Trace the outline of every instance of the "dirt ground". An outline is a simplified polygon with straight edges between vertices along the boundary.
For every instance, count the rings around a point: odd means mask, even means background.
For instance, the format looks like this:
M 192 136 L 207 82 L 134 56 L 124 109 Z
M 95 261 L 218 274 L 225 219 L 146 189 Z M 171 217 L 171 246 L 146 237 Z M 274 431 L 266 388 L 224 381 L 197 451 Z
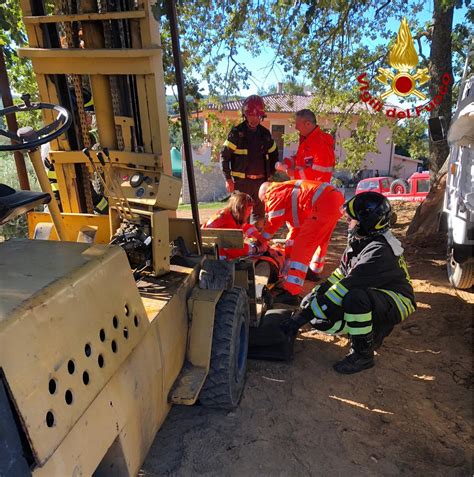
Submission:
M 432 242 L 421 248 L 406 243 L 405 231 L 415 210 L 415 204 L 396 205 L 398 220 L 393 232 L 403 241 L 419 309 L 391 334 L 377 354 L 375 368 L 351 376 L 337 375 L 331 365 L 348 351 L 346 338 L 330 337 L 310 331 L 302 332 L 297 339 L 295 357 L 292 363 L 249 361 L 246 386 L 240 406 L 231 413 L 207 409 L 200 406 L 173 408 L 155 440 L 140 474 L 148 477 L 165 475 L 192 476 L 320 476 L 467 476 L 474 475 L 472 429 L 473 394 L 472 351 L 473 320 L 472 293 L 457 295 L 447 282 L 442 239 Z M 334 235 L 325 274 L 329 274 L 337 264 L 345 243 L 345 225 L 340 223 Z

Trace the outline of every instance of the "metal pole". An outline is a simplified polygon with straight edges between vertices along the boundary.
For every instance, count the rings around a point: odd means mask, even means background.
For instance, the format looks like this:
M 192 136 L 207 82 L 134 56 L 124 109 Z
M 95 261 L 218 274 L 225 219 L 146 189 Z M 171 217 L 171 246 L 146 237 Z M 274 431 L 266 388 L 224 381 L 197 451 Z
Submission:
M 172 43 L 173 57 L 178 95 L 182 129 L 184 152 L 192 212 L 196 233 L 198 254 L 202 255 L 202 244 L 199 214 L 193 164 L 188 120 L 184 87 L 183 70 L 179 42 L 179 35 L 175 0 L 167 0 L 168 14 L 170 25 Z
M 13 102 L 9 83 L 3 49 L 4 48 L 0 47 L 0 91 L 2 100 L 3 108 L 13 106 Z M 20 187 L 21 190 L 30 190 L 30 188 L 27 171 L 23 154 L 21 151 L 13 151 Z M 18 128 L 16 117 L 14 114 L 8 114 L 6 117 L 7 126 L 9 130 L 15 133 L 17 132 Z

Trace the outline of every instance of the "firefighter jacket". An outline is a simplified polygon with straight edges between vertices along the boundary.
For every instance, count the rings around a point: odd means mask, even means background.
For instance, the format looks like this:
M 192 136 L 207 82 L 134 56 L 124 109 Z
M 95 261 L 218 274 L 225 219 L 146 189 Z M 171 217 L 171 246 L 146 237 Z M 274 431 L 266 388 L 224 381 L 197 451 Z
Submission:
M 324 132 L 317 126 L 306 138 L 300 137 L 300 143 L 296 155 L 291 158 L 285 158 L 284 163 L 288 169 L 288 173 L 292 178 L 297 179 L 315 180 L 330 183 L 335 165 L 334 141 L 331 135 Z
M 247 135 L 248 129 L 247 122 L 245 121 L 232 128 L 221 152 L 222 167 L 224 175 L 227 180 L 231 178 L 236 179 L 236 178 L 245 179 L 248 166 L 251 161 L 263 161 L 265 174 L 263 178 L 267 179 L 273 175 L 275 171 L 275 164 L 278 159 L 278 150 L 269 130 L 261 125 L 257 125 L 257 131 L 260 141 L 260 151 L 257 157 L 249 157 L 248 152 Z
M 342 313 L 341 307 L 344 296 L 352 289 L 375 289 L 388 295 L 394 301 L 402 321 L 416 309 L 416 303 L 406 262 L 402 254 L 403 250 L 399 245 L 398 249 L 392 246 L 393 241 L 398 242 L 393 236 L 390 230 L 375 237 L 357 239 L 351 238 L 342 258 L 340 265 L 328 278 L 325 282 L 314 290 L 316 295 L 311 302 L 312 318 L 323 320 Z M 337 329 L 332 329 L 327 332 L 342 332 Z
M 225 208 L 220 210 L 209 219 L 201 228 L 220 229 L 241 229 L 243 232 L 244 238 L 263 241 L 260 234 L 254 225 L 246 223 L 242 225 L 236 222 L 231 212 L 228 208 Z M 225 259 L 223 258 L 231 259 L 250 254 L 250 248 L 248 243 L 244 243 L 244 249 L 229 249 L 223 248 L 219 250 L 220 258 Z
M 317 200 L 325 190 L 336 190 L 330 184 L 316 181 L 308 181 L 294 180 L 280 183 L 275 181 L 267 190 L 265 197 L 266 224 L 262 236 L 265 240 L 270 239 L 277 230 L 286 222 L 297 229 L 312 213 Z

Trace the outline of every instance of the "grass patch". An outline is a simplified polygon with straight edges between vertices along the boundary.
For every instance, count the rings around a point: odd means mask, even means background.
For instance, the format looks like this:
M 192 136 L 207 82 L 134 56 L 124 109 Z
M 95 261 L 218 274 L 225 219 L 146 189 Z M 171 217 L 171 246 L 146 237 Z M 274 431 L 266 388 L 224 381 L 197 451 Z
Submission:
M 219 202 L 199 203 L 198 204 L 198 208 L 201 209 L 218 209 L 223 208 L 226 206 L 226 202 L 225 202 L 217 201 Z M 189 204 L 182 204 L 178 206 L 178 210 L 191 210 L 191 205 Z

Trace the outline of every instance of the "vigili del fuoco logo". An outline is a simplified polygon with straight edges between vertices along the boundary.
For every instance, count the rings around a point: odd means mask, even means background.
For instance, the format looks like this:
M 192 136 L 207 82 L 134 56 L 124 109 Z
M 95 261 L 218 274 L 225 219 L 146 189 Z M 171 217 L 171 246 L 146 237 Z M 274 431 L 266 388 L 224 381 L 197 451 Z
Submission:
M 389 63 L 395 72 L 389 69 L 383 68 L 378 69 L 378 74 L 375 79 L 388 87 L 378 98 L 372 95 L 369 90 L 369 82 L 365 72 L 358 76 L 357 80 L 360 84 L 360 99 L 369 105 L 376 111 L 381 111 L 385 105 L 383 101 L 392 94 L 405 98 L 413 95 L 425 102 L 427 96 L 417 89 L 430 79 L 427 68 L 417 68 L 419 61 L 407 20 L 403 18 L 399 30 L 396 42 L 389 53 Z M 385 114 L 389 117 L 395 117 L 399 119 L 418 117 L 423 112 L 428 112 L 443 101 L 444 96 L 448 91 L 448 86 L 452 79 L 448 73 L 444 73 L 442 77 L 442 83 L 439 88 L 438 93 L 431 101 L 403 110 L 397 107 L 385 108 Z M 409 72 L 416 70 L 413 74 Z

